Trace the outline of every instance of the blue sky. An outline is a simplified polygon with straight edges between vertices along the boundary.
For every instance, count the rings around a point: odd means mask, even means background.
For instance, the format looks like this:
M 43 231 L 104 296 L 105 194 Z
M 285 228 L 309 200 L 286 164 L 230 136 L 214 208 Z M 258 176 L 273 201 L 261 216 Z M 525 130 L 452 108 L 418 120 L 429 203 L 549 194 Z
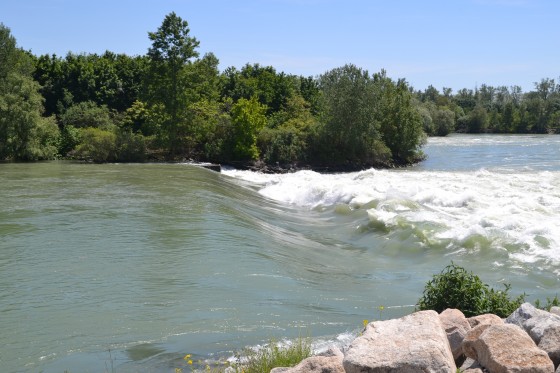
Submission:
M 533 89 L 533 83 L 543 78 L 558 78 L 560 74 L 560 0 L 274 0 L 86 0 L 0 0 L 0 22 L 10 28 L 19 46 L 36 54 L 54 53 L 63 56 L 68 52 L 102 53 L 106 50 L 133 55 L 145 54 L 150 45 L 147 33 L 158 28 L 166 14 L 174 11 L 189 23 L 192 35 L 200 41 L 200 53 L 212 52 L 219 58 L 221 69 L 231 66 L 242 67 L 246 62 L 274 66 L 278 71 L 307 76 L 314 76 L 349 62 L 375 73 L 384 67 L 391 78 L 404 78 L 417 89 L 424 89 L 431 84 L 440 90 L 445 86 L 453 89 L 472 88 L 483 83 L 491 85 L 519 85 L 526 91 Z

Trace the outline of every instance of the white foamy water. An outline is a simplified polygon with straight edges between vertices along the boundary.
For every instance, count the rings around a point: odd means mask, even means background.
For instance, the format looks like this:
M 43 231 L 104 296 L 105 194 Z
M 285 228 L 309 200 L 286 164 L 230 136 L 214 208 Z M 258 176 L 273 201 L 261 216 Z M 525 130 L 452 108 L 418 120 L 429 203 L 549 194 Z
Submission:
M 227 170 L 226 175 L 252 183 L 263 196 L 284 203 L 308 209 L 325 209 L 333 206 L 346 205 L 354 211 L 366 209 L 370 222 L 370 226 L 387 233 L 410 230 L 421 244 L 445 248 L 449 251 L 474 250 L 490 250 L 506 253 L 510 259 L 528 263 L 540 261 L 560 264 L 560 231 L 557 227 L 560 221 L 560 172 L 555 170 L 549 171 L 538 171 L 540 167 L 528 164 L 517 172 L 495 166 L 488 169 L 434 171 L 413 169 L 401 170 L 369 170 L 355 173 L 339 174 L 324 174 L 308 171 L 279 175 L 267 175 L 246 171 Z

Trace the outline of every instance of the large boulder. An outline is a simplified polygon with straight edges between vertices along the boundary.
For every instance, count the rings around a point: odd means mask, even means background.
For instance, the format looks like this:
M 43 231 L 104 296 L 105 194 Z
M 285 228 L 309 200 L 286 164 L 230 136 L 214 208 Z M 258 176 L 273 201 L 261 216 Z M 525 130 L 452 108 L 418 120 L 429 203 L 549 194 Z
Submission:
M 551 307 L 549 312 L 553 314 L 558 315 L 560 316 L 560 307 L 557 306 L 553 306 Z
M 435 311 L 420 311 L 399 319 L 373 322 L 367 325 L 363 334 L 352 342 L 345 355 L 343 365 L 346 373 L 409 373 L 418 372 L 433 373 L 438 372 L 447 373 L 456 371 L 456 366 L 449 345 L 447 337 L 439 317 Z
M 484 315 L 479 315 L 468 318 L 467 320 L 472 328 L 482 324 L 494 325 L 495 324 L 502 324 L 504 323 L 503 319 L 498 316 L 494 314 L 482 314 Z
M 555 367 L 560 367 L 560 326 L 553 326 L 544 331 L 543 335 L 539 342 L 538 347 L 546 352 L 551 360 L 553 361 Z
M 462 345 L 463 340 L 471 327 L 464 315 L 459 309 L 445 309 L 439 316 L 441 322 L 446 333 L 454 359 L 456 360 L 463 354 Z
M 304 360 L 294 367 L 290 368 L 273 368 L 270 373 L 345 373 L 342 363 L 344 355 L 339 349 L 335 347 L 328 350 L 325 354 L 308 358 Z
M 543 336 L 545 331 L 551 327 L 560 326 L 560 316 L 536 308 L 529 303 L 524 303 L 506 319 L 506 322 L 517 325 L 524 329 L 529 334 L 536 344 L 538 344 Z
M 537 347 L 532 339 L 519 326 L 508 324 L 503 325 L 482 325 L 474 329 L 473 332 L 480 328 L 482 331 L 476 340 L 468 342 L 476 356 L 473 358 L 476 360 L 491 373 L 507 373 L 511 372 L 522 373 L 554 373 L 554 366 L 547 353 Z
M 477 351 L 475 348 L 475 344 L 478 340 L 480 336 L 485 330 L 491 326 L 491 324 L 480 324 L 469 331 L 465 337 L 463 341 L 462 348 L 464 353 L 466 357 L 472 359 L 476 361 L 478 358 Z

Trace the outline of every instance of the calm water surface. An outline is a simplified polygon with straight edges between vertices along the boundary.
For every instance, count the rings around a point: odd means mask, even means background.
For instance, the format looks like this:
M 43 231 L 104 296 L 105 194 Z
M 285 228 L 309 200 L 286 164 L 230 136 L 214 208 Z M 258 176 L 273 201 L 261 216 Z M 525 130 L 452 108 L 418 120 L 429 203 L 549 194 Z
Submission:
M 313 335 L 316 349 L 332 342 L 345 343 L 366 319 L 398 317 L 412 311 L 426 281 L 452 261 L 478 273 L 487 282 L 498 288 L 502 282 L 512 283 L 513 295 L 526 292 L 531 299 L 557 295 L 560 270 L 560 234 L 556 228 L 560 219 L 560 136 L 454 136 L 430 141 L 425 150 L 429 159 L 420 165 L 404 170 L 371 170 L 350 174 L 322 175 L 307 171 L 286 175 L 267 175 L 231 170 L 219 174 L 187 164 L 88 165 L 66 162 L 0 165 L 0 372 L 27 372 L 171 372 L 186 365 L 181 358 L 186 354 L 210 363 L 226 359 L 246 346 L 254 346 L 273 338 Z M 383 315 L 376 309 L 383 304 Z

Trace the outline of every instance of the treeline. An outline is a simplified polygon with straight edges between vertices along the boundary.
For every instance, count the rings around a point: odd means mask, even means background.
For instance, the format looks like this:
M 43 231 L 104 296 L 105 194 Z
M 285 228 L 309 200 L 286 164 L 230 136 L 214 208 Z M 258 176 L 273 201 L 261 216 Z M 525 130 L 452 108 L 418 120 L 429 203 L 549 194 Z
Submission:
M 543 80 L 538 87 L 544 90 L 522 94 L 520 89 L 496 89 L 484 86 L 474 91 L 462 90 L 453 96 L 448 88 L 441 93 L 432 87 L 417 93 L 403 80 L 394 81 L 383 71 L 374 74 L 353 65 L 338 67 L 314 78 L 285 74 L 269 66 L 248 64 L 239 69 L 231 67 L 220 73 L 217 57 L 210 53 L 200 57 L 198 51 L 199 41 L 191 35 L 187 22 L 171 12 L 156 31 L 148 33 L 152 45 L 145 56 L 130 56 L 108 52 L 102 54 L 69 54 L 63 58 L 53 55 L 35 56 L 18 48 L 8 28 L 0 23 L 0 160 L 30 160 L 70 158 L 99 162 L 190 159 L 204 161 L 245 164 L 251 162 L 283 167 L 305 167 L 347 169 L 408 164 L 422 159 L 421 147 L 427 135 L 445 135 L 453 131 L 476 132 L 551 132 L 559 130 L 559 87 L 551 80 Z
M 543 134 L 560 132 L 560 82 L 556 83 L 554 79 L 545 78 L 535 84 L 535 90 L 524 94 L 520 86 L 507 87 L 503 86 L 495 87 L 484 85 L 474 90 L 462 89 L 453 95 L 451 89 L 444 87 L 442 93 L 432 86 L 423 91 L 415 91 L 415 98 L 418 102 L 418 109 L 422 118 L 424 131 L 429 135 L 444 136 L 452 132 L 479 133 L 532 133 Z

